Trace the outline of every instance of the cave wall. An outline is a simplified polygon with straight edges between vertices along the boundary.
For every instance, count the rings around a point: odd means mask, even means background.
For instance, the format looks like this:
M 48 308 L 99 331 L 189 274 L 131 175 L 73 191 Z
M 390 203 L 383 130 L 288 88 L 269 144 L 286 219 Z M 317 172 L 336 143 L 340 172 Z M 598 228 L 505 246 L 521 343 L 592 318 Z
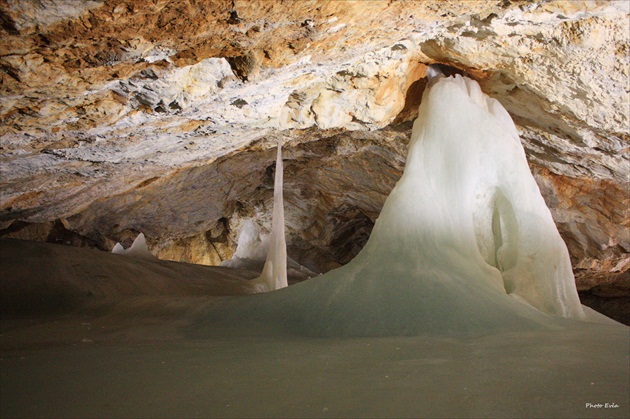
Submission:
M 280 136 L 285 143 L 285 193 L 289 255 L 312 270 L 326 271 L 349 261 L 365 242 L 384 201 L 404 167 L 406 147 L 423 88 L 427 65 L 438 63 L 477 79 L 485 92 L 499 100 L 514 118 L 536 179 L 568 247 L 583 290 L 609 280 L 628 282 L 630 239 L 628 233 L 629 4 L 625 2 L 510 1 L 464 2 L 167 1 L 161 0 L 113 1 L 0 1 L 0 229 L 0 235 L 93 246 L 109 251 L 116 241 L 128 242 L 141 230 L 155 253 L 162 258 L 215 265 L 233 254 L 239 227 L 246 218 L 255 217 L 263 227 L 269 227 L 274 146 Z

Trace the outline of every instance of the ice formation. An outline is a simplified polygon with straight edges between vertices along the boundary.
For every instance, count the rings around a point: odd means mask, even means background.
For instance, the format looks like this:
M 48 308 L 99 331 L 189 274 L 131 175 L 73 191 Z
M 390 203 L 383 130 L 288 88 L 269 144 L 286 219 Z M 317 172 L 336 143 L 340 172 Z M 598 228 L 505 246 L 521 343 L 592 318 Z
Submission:
M 275 177 L 274 180 L 274 195 L 273 204 L 272 227 L 269 239 L 269 249 L 262 273 L 256 280 L 258 291 L 263 292 L 275 290 L 287 287 L 288 283 L 287 276 L 287 258 L 284 219 L 283 188 L 283 167 L 281 146 L 283 146 L 279 138 L 277 151 Z
M 150 252 L 148 248 L 144 234 L 140 233 L 136 238 L 129 249 L 124 249 L 120 243 L 116 243 L 116 244 L 112 250 L 112 253 L 125 255 L 128 256 L 148 260 L 154 260 L 155 258 Z
M 264 231 L 253 219 L 246 219 L 242 225 L 239 231 L 236 250 L 232 258 L 221 262 L 221 266 L 259 271 L 263 270 L 269 250 L 269 234 Z M 307 279 L 318 275 L 319 273 L 313 271 L 298 263 L 287 255 L 287 276 L 291 276 L 297 279 Z
M 467 260 L 471 268 L 480 269 L 479 279 L 486 278 L 500 290 L 548 314 L 566 317 L 579 317 L 583 315 L 576 289 L 567 248 L 559 234 L 530 170 L 514 124 L 508 113 L 498 101 L 485 95 L 474 80 L 464 77 L 445 78 L 436 73 L 432 81 L 435 85 L 426 96 L 414 127 L 405 176 L 414 178 L 415 182 L 403 180 L 392 195 L 413 195 L 416 186 L 422 186 L 425 192 L 414 198 L 416 217 L 420 219 L 418 239 L 444 242 L 445 250 L 455 250 Z M 396 219 L 396 210 L 389 204 L 387 218 Z M 383 223 L 397 223 L 384 220 Z
M 243 224 L 239 232 L 236 251 L 231 259 L 222 262 L 221 266 L 236 268 L 253 269 L 259 269 L 259 264 L 262 268 L 269 250 L 269 235 L 261 232 L 253 220 L 247 219 Z
M 252 302 L 252 313 L 259 317 L 266 312 L 277 323 L 301 333 L 331 336 L 362 336 L 485 331 L 537 327 L 563 317 L 580 319 L 585 316 L 576 291 L 568 253 L 531 173 L 515 127 L 509 115 L 499 102 L 485 95 L 475 81 L 458 75 L 448 78 L 436 73 L 424 94 L 414 126 L 404 173 L 386 201 L 368 242 L 356 258 L 346 265 L 322 276 Z M 246 317 L 245 309 L 238 314 Z

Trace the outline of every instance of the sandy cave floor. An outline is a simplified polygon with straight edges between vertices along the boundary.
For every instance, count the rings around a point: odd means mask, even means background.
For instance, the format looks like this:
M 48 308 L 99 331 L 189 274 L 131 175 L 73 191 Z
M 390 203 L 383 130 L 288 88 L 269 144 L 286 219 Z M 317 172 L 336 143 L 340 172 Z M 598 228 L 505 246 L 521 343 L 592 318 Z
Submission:
M 5 286 L 9 278 L 20 278 L 40 272 L 59 305 L 38 310 L 9 313 L 4 309 L 0 325 L 0 417 L 10 417 L 629 417 L 629 329 L 617 325 L 587 324 L 555 330 L 504 333 L 470 337 L 436 336 L 341 338 L 312 338 L 271 332 L 263 328 L 255 330 L 227 330 L 204 320 L 220 301 L 250 297 L 213 296 L 202 280 L 190 275 L 196 269 L 208 277 L 207 267 L 175 266 L 165 262 L 151 268 L 133 266 L 124 257 L 100 253 L 90 262 L 78 262 L 90 249 L 71 249 L 71 256 L 63 246 L 2 241 L 2 298 L 14 298 L 13 308 L 19 307 L 17 288 Z M 93 268 L 100 270 L 100 281 L 107 281 L 108 272 L 115 272 L 114 284 L 95 286 L 81 280 Z M 244 286 L 251 273 L 234 273 L 221 291 Z M 167 271 L 176 276 L 185 268 L 195 286 L 169 283 Z M 163 283 L 163 288 L 143 286 L 142 269 L 155 282 Z M 20 252 L 25 260 L 8 262 L 11 252 Z M 49 285 L 62 271 L 65 276 L 63 284 Z M 67 298 L 60 298 L 59 289 L 72 289 Z M 124 282 L 134 282 L 135 288 L 125 288 Z

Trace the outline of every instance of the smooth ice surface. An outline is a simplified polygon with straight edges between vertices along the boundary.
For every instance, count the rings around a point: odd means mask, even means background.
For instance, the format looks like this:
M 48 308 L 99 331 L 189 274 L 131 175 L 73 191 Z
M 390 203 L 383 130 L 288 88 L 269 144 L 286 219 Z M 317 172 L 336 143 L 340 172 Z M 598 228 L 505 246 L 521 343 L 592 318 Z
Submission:
M 162 261 L 150 262 L 94 250 L 46 243 L 0 239 L 0 309 L 0 417 L 329 417 L 407 417 L 536 418 L 628 417 L 629 329 L 618 324 L 594 324 L 560 317 L 556 327 L 541 327 L 535 330 L 506 330 L 472 336 L 454 334 L 349 338 L 313 338 L 275 329 L 268 316 L 273 304 L 287 305 L 297 295 L 304 304 L 304 296 L 290 293 L 292 289 L 317 290 L 299 285 L 269 293 L 250 296 L 214 297 L 210 295 L 247 292 L 249 274 L 230 269 Z M 24 316 L 8 316 L 7 301 L 30 303 L 34 311 Z M 304 317 L 297 305 L 293 312 L 283 309 L 281 318 Z M 265 323 L 253 323 L 247 315 L 266 316 Z M 231 325 L 223 316 L 237 313 Z M 50 311 L 56 305 L 67 306 L 62 312 Z M 602 404 L 601 408 L 587 408 L 587 404 Z
M 0 373 L 3 417 L 214 417 L 395 418 L 547 418 L 628 418 L 628 380 L 627 335 L 615 328 L 591 326 L 583 329 L 570 329 L 559 336 L 555 332 L 508 333 L 467 340 L 445 338 L 401 337 L 347 339 L 281 338 L 224 338 L 220 334 L 211 339 L 198 339 L 193 333 L 189 338 L 146 343 L 103 344 L 95 335 L 93 343 L 81 343 L 81 334 L 76 347 L 4 353 Z M 148 321 L 143 321 L 144 330 L 123 329 L 139 336 L 146 334 Z M 110 325 L 89 319 L 96 326 L 111 329 Z M 586 408 L 587 404 L 602 403 L 602 408 Z M 604 409 L 604 403 L 618 406 Z M 149 333 L 159 333 L 154 326 Z
M 112 250 L 112 253 L 117 254 L 121 254 L 127 256 L 143 259 L 149 260 L 153 260 L 156 258 L 150 252 L 148 248 L 144 234 L 140 233 L 136 238 L 129 249 L 124 249 L 120 243 L 116 243 L 116 244 Z
M 265 324 L 274 324 L 298 333 L 329 336 L 367 336 L 457 333 L 484 333 L 500 330 L 518 330 L 560 326 L 559 318 L 585 319 L 576 291 L 568 253 L 530 171 L 513 122 L 501 104 L 485 95 L 474 80 L 458 76 L 448 78 L 435 74 L 423 98 L 413 130 L 404 174 L 386 201 L 367 244 L 357 257 L 344 267 L 262 299 L 252 300 L 239 308 L 238 319 L 273 317 Z M 591 321 L 599 316 L 589 315 Z

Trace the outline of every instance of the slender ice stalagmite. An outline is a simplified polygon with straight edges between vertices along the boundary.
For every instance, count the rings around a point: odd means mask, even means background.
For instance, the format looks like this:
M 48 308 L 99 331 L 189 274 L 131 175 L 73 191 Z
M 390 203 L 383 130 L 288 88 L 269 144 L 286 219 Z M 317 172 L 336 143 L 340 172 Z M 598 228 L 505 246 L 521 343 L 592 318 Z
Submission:
M 263 270 L 260 276 L 255 281 L 257 282 L 256 289 L 260 292 L 265 292 L 287 287 L 287 258 L 285 234 L 283 196 L 283 167 L 281 146 L 283 140 L 279 139 L 278 144 L 274 185 L 274 193 L 272 223 L 272 228 L 269 240 L 269 250 Z

